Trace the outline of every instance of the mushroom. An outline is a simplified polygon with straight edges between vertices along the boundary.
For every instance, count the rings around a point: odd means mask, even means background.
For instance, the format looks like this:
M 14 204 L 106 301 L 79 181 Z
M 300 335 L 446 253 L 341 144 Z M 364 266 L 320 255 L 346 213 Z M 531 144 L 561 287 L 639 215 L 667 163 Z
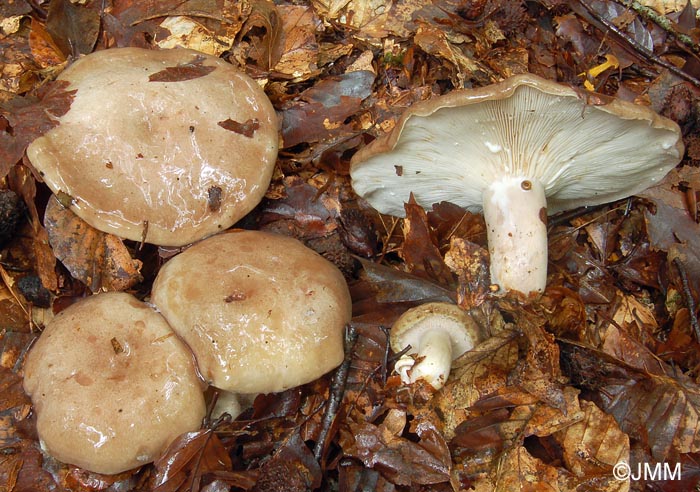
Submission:
M 56 459 L 97 473 L 114 474 L 146 464 L 160 456 L 178 435 L 198 429 L 205 415 L 204 396 L 191 351 L 175 335 L 163 317 L 151 307 L 126 293 L 103 293 L 83 299 L 60 312 L 47 326 L 28 354 L 24 367 L 24 388 L 32 400 L 37 419 L 37 429 L 43 448 Z
M 66 90 L 76 92 L 69 111 L 58 119 L 59 124 L 29 145 L 27 155 L 33 166 L 54 193 L 63 197 L 75 213 L 95 228 L 127 239 L 169 246 L 181 246 L 228 228 L 256 206 L 269 185 L 278 150 L 278 121 L 271 103 L 256 82 L 223 60 L 188 49 L 150 50 L 135 48 L 117 48 L 95 52 L 74 62 L 57 79 L 69 82 Z
M 416 104 L 404 113 L 393 130 L 356 153 L 351 164 L 352 185 L 356 192 L 381 213 L 404 216 L 403 204 L 411 193 L 424 208 L 441 201 L 448 201 L 472 209 L 483 208 L 491 261 L 491 281 L 503 291 L 542 292 L 546 285 L 547 253 L 547 215 L 586 205 L 597 205 L 633 195 L 658 182 L 680 161 L 684 149 L 678 125 L 647 108 L 620 100 L 587 93 L 529 74 L 521 74 L 493 85 L 476 89 L 460 90 Z
M 267 232 L 238 230 L 213 236 L 197 243 L 167 262 L 160 270 L 153 284 L 151 301 L 161 312 L 181 338 L 192 348 L 202 376 L 216 388 L 235 393 L 255 394 L 277 392 L 312 381 L 339 365 L 343 358 L 344 327 L 351 317 L 351 299 L 343 275 L 334 265 L 295 239 Z
M 401 376 L 402 383 L 410 384 L 422 379 L 438 390 L 443 387 L 450 373 L 452 361 L 473 348 L 483 339 L 482 330 L 469 314 L 456 305 L 442 302 L 434 302 L 417 306 L 403 313 L 393 325 L 390 332 L 390 346 L 395 353 L 400 353 L 410 346 L 409 350 L 396 361 L 395 369 Z

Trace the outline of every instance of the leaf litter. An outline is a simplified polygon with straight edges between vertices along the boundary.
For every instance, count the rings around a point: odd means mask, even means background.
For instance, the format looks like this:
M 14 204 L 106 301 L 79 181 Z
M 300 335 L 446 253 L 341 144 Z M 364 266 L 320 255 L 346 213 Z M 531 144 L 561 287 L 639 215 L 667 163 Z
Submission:
M 202 0 L 141 2 L 114 0 L 105 10 L 96 2 L 13 2 L 0 6 L 2 61 L 0 85 L 0 185 L 23 199 L 22 221 L 0 251 L 0 445 L 0 481 L 7 490 L 161 490 L 374 490 L 383 491 L 516 490 L 692 490 L 700 481 L 700 329 L 697 318 L 700 287 L 700 251 L 698 222 L 700 92 L 696 2 L 578 1 L 549 0 L 538 2 L 491 0 L 386 3 L 364 0 L 290 2 Z M 70 108 L 72 93 L 51 80 L 77 54 L 113 47 L 189 47 L 221 56 L 250 74 L 264 87 L 280 115 L 283 142 L 277 169 L 264 202 L 238 225 L 294 235 L 338 265 L 348 280 L 353 295 L 355 343 L 349 344 L 343 371 L 277 395 L 258 395 L 252 407 L 234 420 L 225 419 L 178 438 L 156 464 L 109 478 L 54 461 L 40 450 L 30 403 L 21 388 L 22 358 L 48 318 L 90 291 L 126 290 L 145 298 L 163 259 L 171 253 L 93 231 L 54 200 L 23 157 L 27 145 Z M 479 86 L 525 71 L 649 106 L 680 124 L 688 151 L 685 161 L 658 185 L 629 200 L 550 218 L 549 284 L 541 299 L 494 298 L 489 287 L 485 227 L 481 216 L 444 202 L 427 211 L 408 201 L 404 220 L 379 215 L 352 194 L 348 169 L 354 151 L 391 128 L 406 106 L 463 86 Z M 470 312 L 491 337 L 457 360 L 446 386 L 438 392 L 421 383 L 406 387 L 392 370 L 397 356 L 388 349 L 388 327 L 407 308 L 433 300 L 455 301 Z M 615 480 L 615 464 L 682 464 L 682 476 L 668 482 L 657 476 L 635 481 Z M 205 75 L 196 63 L 158 74 L 166 82 Z M 253 136 L 256 122 L 220 122 L 231 131 Z M 215 190 L 211 191 L 209 207 L 218 206 Z M 46 310 L 39 290 L 50 296 Z

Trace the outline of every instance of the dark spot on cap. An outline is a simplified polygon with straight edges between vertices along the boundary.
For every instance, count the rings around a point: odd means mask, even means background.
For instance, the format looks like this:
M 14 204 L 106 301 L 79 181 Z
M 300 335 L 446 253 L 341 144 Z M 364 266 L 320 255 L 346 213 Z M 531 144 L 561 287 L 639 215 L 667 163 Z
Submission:
M 211 212 L 218 212 L 221 206 L 222 190 L 219 186 L 213 186 L 208 189 L 208 207 Z
M 546 207 L 542 207 L 539 212 L 539 216 L 540 220 L 544 223 L 545 227 L 547 224 L 547 211 Z

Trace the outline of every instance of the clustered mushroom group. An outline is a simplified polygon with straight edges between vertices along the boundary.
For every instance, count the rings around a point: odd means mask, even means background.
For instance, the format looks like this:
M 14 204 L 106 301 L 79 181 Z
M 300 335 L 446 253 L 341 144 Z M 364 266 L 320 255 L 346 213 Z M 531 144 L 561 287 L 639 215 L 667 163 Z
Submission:
M 257 231 L 227 230 L 260 201 L 270 181 L 277 152 L 278 127 L 274 108 L 254 81 L 221 60 L 185 49 L 148 50 L 127 48 L 99 51 L 75 62 L 59 76 L 76 94 L 70 109 L 54 128 L 31 144 L 26 154 L 52 191 L 67 196 L 70 208 L 92 226 L 130 240 L 172 246 L 192 245 L 160 268 L 147 304 L 124 292 L 93 295 L 60 312 L 46 328 L 26 358 L 24 385 L 33 402 L 42 445 L 58 459 L 100 473 L 117 473 L 155 460 L 177 435 L 198 428 L 205 414 L 204 386 L 210 385 L 222 391 L 222 401 L 282 390 L 309 382 L 341 364 L 343 331 L 352 314 L 348 287 L 337 267 L 292 238 Z M 352 160 L 353 189 L 381 213 L 400 215 L 411 192 L 423 207 L 446 199 L 467 207 L 482 206 L 487 224 L 492 280 L 502 291 L 541 292 L 545 289 L 547 260 L 546 215 L 585 204 L 599 204 L 634 194 L 662 178 L 681 158 L 683 147 L 677 125 L 643 107 L 616 100 L 599 103 L 570 88 L 529 75 L 520 75 L 486 88 L 457 91 L 413 106 L 403 115 L 393 131 L 360 150 Z M 404 353 L 395 366 L 405 384 L 423 380 L 437 390 L 446 382 L 453 360 L 486 337 L 467 312 L 454 304 L 430 303 L 405 312 L 391 329 L 391 348 Z
M 47 326 L 25 360 L 24 388 L 33 401 L 41 445 L 57 459 L 97 473 L 115 474 L 155 460 L 179 434 L 198 429 L 205 415 L 205 388 L 210 385 L 226 392 L 220 400 L 230 402 L 228 411 L 235 407 L 236 396 L 280 391 L 314 380 L 340 364 L 343 358 L 343 332 L 351 314 L 350 294 L 342 273 L 331 263 L 295 239 L 259 231 L 226 230 L 259 203 L 269 185 L 278 148 L 278 120 L 269 100 L 253 80 L 217 58 L 182 49 L 160 51 L 126 48 L 100 51 L 79 59 L 59 76 L 75 94 L 72 104 L 57 126 L 30 144 L 27 154 L 36 170 L 54 192 L 69 197 L 67 205 L 94 228 L 132 240 L 170 246 L 193 245 L 166 263 L 157 275 L 148 304 L 126 293 L 101 293 L 85 298 L 62 311 Z

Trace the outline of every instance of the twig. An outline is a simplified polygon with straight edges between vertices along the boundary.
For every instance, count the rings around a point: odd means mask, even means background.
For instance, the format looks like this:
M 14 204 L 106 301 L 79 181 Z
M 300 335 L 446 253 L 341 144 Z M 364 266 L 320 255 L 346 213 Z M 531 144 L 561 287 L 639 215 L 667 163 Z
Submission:
M 658 13 L 652 8 L 645 6 L 634 0 L 616 0 L 617 2 L 626 7 L 633 10 L 645 19 L 653 22 L 659 26 L 659 27 L 696 53 L 700 53 L 700 47 L 695 43 L 691 37 L 685 34 L 677 32 L 673 27 L 670 20 L 665 16 Z
M 579 0 L 579 3 L 593 19 L 600 23 L 611 32 L 622 39 L 643 57 L 649 61 L 666 69 L 681 78 L 700 88 L 700 80 L 692 76 L 670 63 L 662 59 L 647 48 L 641 45 L 627 33 L 617 27 L 614 23 L 598 14 L 592 7 L 588 5 L 587 0 Z
M 352 323 L 348 323 L 346 330 L 344 352 L 345 352 L 343 361 L 336 371 L 331 382 L 330 393 L 325 412 L 322 419 L 321 426 L 318 439 L 314 447 L 314 457 L 320 463 L 329 433 L 336 416 L 344 395 L 347 380 L 353 356 L 353 351 L 358 335 L 355 327 Z
M 680 275 L 683 291 L 690 318 L 690 322 L 694 332 L 696 340 L 700 342 L 700 326 L 696 312 L 695 302 L 691 291 L 686 271 L 684 266 L 678 257 L 674 257 L 673 262 L 678 270 Z

